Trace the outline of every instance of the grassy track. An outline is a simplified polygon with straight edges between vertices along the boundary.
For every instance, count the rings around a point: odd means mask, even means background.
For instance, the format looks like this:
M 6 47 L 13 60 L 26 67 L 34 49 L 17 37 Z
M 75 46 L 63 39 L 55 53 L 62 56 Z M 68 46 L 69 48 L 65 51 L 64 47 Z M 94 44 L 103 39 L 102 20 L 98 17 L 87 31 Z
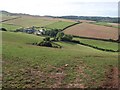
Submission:
M 117 53 L 112 53 L 104 52 L 94 49 L 77 44 L 72 43 L 58 42 L 56 42 L 64 47 L 61 49 L 52 48 L 44 47 L 40 47 L 27 44 L 25 43 L 30 43 L 40 41 L 42 40 L 42 37 L 38 36 L 20 33 L 4 32 L 3 33 L 3 87 L 12 88 L 12 87 L 23 88 L 31 88 L 52 87 L 98 87 L 102 82 L 105 78 L 104 74 L 107 69 L 108 71 L 109 65 L 113 66 L 117 66 Z

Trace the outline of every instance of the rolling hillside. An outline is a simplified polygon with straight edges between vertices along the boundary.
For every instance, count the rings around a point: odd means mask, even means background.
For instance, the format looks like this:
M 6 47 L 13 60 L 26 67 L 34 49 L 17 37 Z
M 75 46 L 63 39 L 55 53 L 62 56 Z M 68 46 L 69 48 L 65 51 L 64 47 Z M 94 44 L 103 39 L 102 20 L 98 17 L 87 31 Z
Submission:
M 106 78 L 105 76 L 105 72 L 109 69 L 110 69 L 109 65 L 113 67 L 117 66 L 117 53 L 111 53 L 101 51 L 87 47 L 78 44 L 61 42 L 56 42 L 59 44 L 63 46 L 63 48 L 61 49 L 52 48 L 35 46 L 28 44 L 29 43 L 37 42 L 42 40 L 42 37 L 38 36 L 20 33 L 4 32 L 3 33 L 3 54 L 2 52 L 3 58 L 3 87 L 6 88 L 10 88 L 8 87 L 15 88 L 33 88 L 52 87 L 56 88 L 61 87 L 76 87 L 80 88 L 89 87 L 97 87 L 101 85 Z
M 35 89 L 38 88 L 98 88 L 119 87 L 117 86 L 118 78 L 114 76 L 118 76 L 118 52 L 109 52 L 95 49 L 88 46 L 83 45 L 70 41 L 55 41 L 54 43 L 59 45 L 63 47 L 62 48 L 58 48 L 48 47 L 33 45 L 33 43 L 37 43 L 42 41 L 45 37 L 44 35 L 38 36 L 33 34 L 29 34 L 20 32 L 11 32 L 11 30 L 15 30 L 22 27 L 25 28 L 34 26 L 41 27 L 51 28 L 51 30 L 55 28 L 58 29 L 62 29 L 70 25 L 72 25 L 77 22 L 75 21 L 74 21 L 66 19 L 49 17 L 35 16 L 30 15 L 26 14 L 14 14 L 6 12 L 3 13 L 4 20 L 8 20 L 7 21 L 1 22 L 2 26 L 2 27 L 7 29 L 7 31 L 0 31 L 0 32 L 2 39 L 2 49 L 0 48 L 2 52 L 2 87 L 5 88 L 31 88 Z M 112 39 L 117 40 L 118 38 L 117 32 L 118 34 L 117 28 L 103 26 L 89 23 L 94 21 L 83 20 L 83 22 L 79 24 L 70 27 L 64 30 L 65 34 L 78 35 L 76 36 L 90 37 L 104 39 Z M 81 38 L 73 37 L 73 40 L 76 40 L 80 42 L 104 49 L 108 49 L 116 51 L 118 50 L 118 44 L 117 42 L 113 42 L 97 40 Z M 16 17 L 21 17 L 16 19 L 11 20 L 11 18 L 15 18 Z M 50 38 L 53 39 L 53 37 Z
M 0 12 L 2 17 L 3 25 L 4 27 L 5 25 L 3 24 L 7 24 L 17 26 L 24 27 L 25 28 L 34 26 L 39 27 L 46 27 L 54 29 L 52 28 L 61 29 L 62 29 L 66 27 L 75 23 L 75 21 L 63 19 L 57 18 L 46 17 L 40 16 L 35 16 L 24 14 L 17 14 L 6 12 Z

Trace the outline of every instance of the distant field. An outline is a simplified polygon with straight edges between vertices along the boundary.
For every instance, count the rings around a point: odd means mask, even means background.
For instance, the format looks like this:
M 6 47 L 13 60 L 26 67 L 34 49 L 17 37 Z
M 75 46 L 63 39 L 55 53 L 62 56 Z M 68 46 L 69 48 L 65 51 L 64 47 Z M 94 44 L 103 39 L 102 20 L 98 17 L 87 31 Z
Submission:
M 22 16 L 22 17 L 14 20 L 8 21 L 6 21 L 6 23 L 11 24 L 19 25 L 23 27 L 27 27 L 36 26 L 44 26 L 55 22 L 57 21 L 49 19 L 43 18 L 41 16 L 41 18 L 29 16 Z
M 2 35 L 3 41 L 2 46 L 3 44 L 3 50 L 2 54 L 3 64 L 2 69 L 3 67 L 3 81 L 2 83 L 3 87 L 8 88 L 46 88 L 50 87 L 59 88 L 57 87 L 64 88 L 66 87 L 71 88 L 82 88 L 89 87 L 93 88 L 101 86 L 106 79 L 105 72 L 107 72 L 110 68 L 111 67 L 116 67 L 118 63 L 117 61 L 118 59 L 118 54 L 116 53 L 109 52 L 105 52 L 88 47 L 81 45 L 73 43 L 67 42 L 57 42 L 57 44 L 59 44 L 63 46 L 63 48 L 61 49 L 52 48 L 35 46 L 28 44 L 29 43 L 37 42 L 42 40 L 43 37 L 27 34 L 23 33 L 3 32 Z
M 22 27 L 10 24 L 2 23 L 2 27 L 8 30 L 9 32 L 10 30 L 13 31 L 17 29 Z
M 77 40 L 83 43 L 87 44 L 98 47 L 104 49 L 114 50 L 117 51 L 118 49 L 118 43 L 114 42 L 109 42 L 97 40 L 88 39 L 78 38 L 74 38 L 74 40 Z
M 95 38 L 106 39 L 110 39 L 117 40 L 118 38 L 118 29 L 116 28 L 103 26 L 91 24 L 89 23 L 80 23 L 82 24 L 78 24 L 69 28 L 68 27 L 65 31 L 64 29 L 64 33 L 78 36 L 89 37 Z
M 63 21 L 60 21 L 53 23 L 45 26 L 48 28 L 54 28 L 59 29 L 63 29 L 68 26 L 74 24 L 76 22 L 67 22 Z
M 8 21 L 5 22 L 5 23 L 17 25 L 24 27 L 28 27 L 35 26 L 42 27 L 55 28 L 59 28 L 57 29 L 61 28 L 59 29 L 64 28 L 67 26 L 73 24 L 71 23 L 75 23 L 68 20 L 63 20 L 63 22 L 61 18 L 61 20 L 59 19 L 50 18 L 46 17 L 39 17 L 27 16 L 23 16 L 20 18 Z
M 38 27 L 42 27 L 53 28 L 51 29 L 55 28 L 58 29 L 62 29 L 66 27 L 75 23 L 75 21 L 64 19 L 57 18 L 43 17 L 37 16 L 39 17 L 35 16 L 25 15 L 12 16 L 9 14 L 0 14 L 3 16 L 2 20 L 7 20 L 9 21 L 5 21 L 6 25 L 3 24 L 3 26 L 9 29 L 14 28 L 12 29 L 16 28 L 14 26 L 19 26 L 26 28 L 27 27 L 37 26 Z M 16 19 L 10 20 L 8 20 L 16 17 L 21 17 Z M 13 26 L 11 25 L 15 25 Z
M 93 24 L 105 26 L 116 28 L 119 28 L 119 25 L 117 23 L 113 23 L 103 22 L 92 22 Z M 91 22 L 90 21 L 90 23 L 91 23 Z
M 5 14 L 2 14 L 0 13 L 1 20 L 0 21 L 1 21 L 13 18 L 14 18 L 18 16 L 13 16 Z

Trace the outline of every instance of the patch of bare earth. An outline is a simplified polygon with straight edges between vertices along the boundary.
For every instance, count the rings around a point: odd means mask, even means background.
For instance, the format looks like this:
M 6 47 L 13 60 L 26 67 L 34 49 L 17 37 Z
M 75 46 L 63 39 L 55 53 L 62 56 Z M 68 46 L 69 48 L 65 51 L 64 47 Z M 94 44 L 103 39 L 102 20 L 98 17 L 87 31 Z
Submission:
M 116 67 L 112 68 L 106 73 L 106 81 L 103 83 L 102 88 L 119 88 L 120 86 L 118 82 L 119 81 L 118 74 L 118 68 Z
M 118 38 L 118 29 L 116 28 L 103 26 L 91 24 L 89 23 L 84 22 L 79 24 L 78 24 L 64 30 L 65 35 L 66 34 L 70 34 L 73 35 L 86 37 L 95 38 L 106 39 L 110 39 L 117 40 Z
M 62 82 L 64 79 L 66 75 L 64 71 L 64 67 L 66 66 L 63 66 L 59 68 L 51 66 L 49 67 L 52 69 L 54 69 L 54 71 L 48 72 L 43 72 L 43 71 L 38 68 L 40 67 L 36 68 L 30 68 L 25 70 L 24 78 L 25 80 L 25 87 L 28 88 L 34 88 L 32 87 L 39 88 L 44 87 L 53 88 L 57 88 L 61 87 L 62 83 Z
M 90 76 L 89 74 L 85 73 L 85 69 L 90 70 L 88 71 L 92 72 L 90 68 L 81 61 L 81 64 L 79 65 L 77 65 L 76 71 L 77 71 L 75 79 L 73 82 L 68 84 L 67 87 L 68 88 L 87 88 L 91 86 L 89 85 L 94 85 L 95 82 L 93 80 Z

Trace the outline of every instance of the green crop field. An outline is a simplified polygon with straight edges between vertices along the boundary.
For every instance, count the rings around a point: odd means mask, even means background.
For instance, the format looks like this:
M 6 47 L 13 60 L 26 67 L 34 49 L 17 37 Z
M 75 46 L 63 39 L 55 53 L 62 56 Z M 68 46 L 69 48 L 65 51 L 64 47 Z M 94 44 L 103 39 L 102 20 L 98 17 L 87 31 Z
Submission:
M 118 43 L 114 42 L 110 42 L 98 40 L 87 39 L 79 38 L 74 38 L 74 40 L 77 40 L 83 43 L 95 46 L 100 48 L 113 50 L 117 51 L 118 49 Z
M 93 88 L 98 87 L 102 84 L 105 79 L 106 79 L 105 74 L 111 67 L 113 67 L 117 66 L 118 61 L 117 63 L 118 56 L 117 58 L 117 53 L 107 52 L 102 51 L 98 50 L 88 47 L 73 43 L 67 42 L 56 42 L 56 43 L 61 45 L 64 47 L 60 49 L 58 48 L 54 48 L 35 46 L 27 43 L 31 43 L 40 41 L 44 38 L 43 37 L 22 33 L 6 32 L 2 32 L 2 37 L 3 41 L 2 45 L 3 45 L 2 53 L 3 63 L 3 87 L 6 88 L 40 88 L 45 87 L 43 88 L 52 87 L 57 88 L 61 87 L 65 88 L 66 87 L 71 88 L 76 87 L 80 88 L 89 87 Z M 102 45 L 106 45 L 103 41 Z
M 67 22 L 63 21 L 59 21 L 48 25 L 45 26 L 48 28 L 50 28 L 55 29 L 53 28 L 58 29 L 64 29 L 66 27 L 71 25 L 75 23 L 76 22 Z

